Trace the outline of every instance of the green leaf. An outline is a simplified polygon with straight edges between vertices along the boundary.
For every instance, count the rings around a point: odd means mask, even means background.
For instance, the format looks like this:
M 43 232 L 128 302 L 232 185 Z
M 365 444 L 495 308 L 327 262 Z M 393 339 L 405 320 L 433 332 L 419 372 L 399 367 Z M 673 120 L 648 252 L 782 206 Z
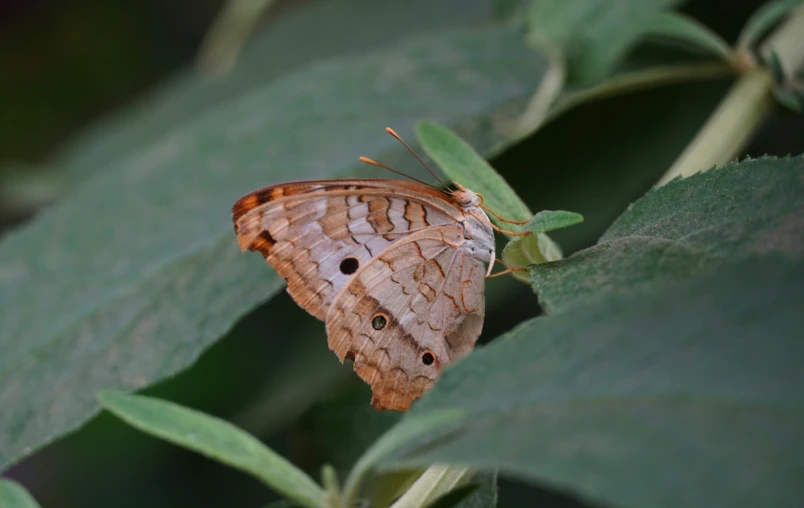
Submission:
M 402 433 L 408 423 L 445 408 L 461 408 L 467 413 L 458 426 L 433 430 L 409 442 L 381 464 L 392 469 L 436 462 L 487 468 L 499 467 L 502 473 L 564 490 L 610 506 L 664 507 L 669 506 L 796 506 L 804 494 L 800 473 L 804 467 L 804 400 L 801 396 L 804 374 L 799 361 L 804 355 L 801 289 L 804 285 L 804 264 L 777 256 L 764 256 L 715 267 L 696 278 L 630 294 L 609 295 L 565 313 L 530 320 L 445 371 L 441 379 L 391 433 Z
M 47 169 L 38 169 L 34 175 L 29 171 L 21 178 L 7 179 L 0 169 L 0 203 L 16 202 L 26 207 L 43 205 L 63 197 L 67 191 L 96 173 L 105 170 L 108 164 L 157 140 L 215 106 L 263 87 L 272 80 L 312 62 L 390 45 L 407 36 L 485 22 L 489 20 L 489 0 L 379 0 L 369 3 L 362 0 L 328 0 L 324 2 L 310 2 L 272 17 L 267 27 L 249 41 L 234 67 L 223 76 L 210 77 L 193 65 L 171 77 L 128 108 L 111 112 L 73 136 L 69 143 L 47 162 Z M 299 37 L 299 32 L 314 33 L 316 37 Z
M 771 0 L 761 5 L 748 20 L 741 31 L 736 44 L 738 50 L 745 51 L 753 48 L 767 31 L 791 11 L 800 5 L 804 4 L 803 0 Z
M 211 343 L 227 331 L 239 317 L 281 289 L 281 281 L 258 254 L 240 254 L 231 226 L 230 206 L 240 195 L 264 185 L 297 179 L 375 174 L 355 161 L 361 152 L 403 169 L 416 168 L 415 162 L 380 126 L 392 125 L 403 135 L 410 133 L 416 118 L 426 114 L 448 124 L 461 124 L 463 135 L 482 152 L 507 142 L 503 135 L 488 126 L 488 117 L 500 108 L 523 103 L 538 84 L 543 67 L 537 54 L 523 47 L 517 33 L 509 28 L 491 27 L 415 38 L 374 53 L 322 62 L 276 80 L 268 86 L 214 108 L 129 155 L 114 161 L 70 196 L 0 240 L 0 408 L 0 469 L 87 421 L 98 409 L 92 394 L 98 389 L 138 389 L 186 368 Z
M 493 15 L 496 19 L 508 21 L 521 21 L 522 16 L 523 18 L 527 7 L 531 0 L 492 0 L 491 2 Z
M 526 220 L 533 215 L 528 207 L 504 179 L 475 149 L 451 130 L 432 121 L 419 121 L 416 126 L 416 137 L 426 153 L 450 179 L 475 192 L 483 195 L 485 205 L 504 217 L 515 220 Z M 493 216 L 490 218 L 498 224 L 504 224 Z
M 0 507 L 5 508 L 39 508 L 40 506 L 33 497 L 20 485 L 14 481 L 6 478 L 0 478 Z
M 595 246 L 578 252 L 559 262 L 530 266 L 533 288 L 548 311 L 564 310 L 589 298 L 596 298 L 605 293 L 633 290 L 640 287 L 650 287 L 665 281 L 690 277 L 705 267 L 760 253 L 778 252 L 793 256 L 804 255 L 804 178 L 804 156 L 781 159 L 768 157 L 731 164 L 683 179 L 677 179 L 650 191 L 617 219 Z
M 110 391 L 100 391 L 97 397 L 103 407 L 139 430 L 197 452 L 250 474 L 286 497 L 304 506 L 316 508 L 324 504 L 324 492 L 314 481 L 288 461 L 265 446 L 257 439 L 221 419 L 169 402 L 149 397 Z
M 780 104 L 797 113 L 801 113 L 804 112 L 804 91 L 783 88 L 778 86 L 773 88 L 773 95 Z
M 523 230 L 527 230 L 534 234 L 543 233 L 549 231 L 568 227 L 583 222 L 583 216 L 574 212 L 562 211 L 550 211 L 546 210 L 537 213 L 528 223 L 523 226 Z
M 769 49 L 760 56 L 760 59 L 770 72 L 777 87 L 784 83 L 786 80 L 785 70 L 780 59 L 778 52 L 772 49 Z
M 324 464 L 322 467 L 322 482 L 327 500 L 332 504 L 341 498 L 341 491 L 336 469 L 331 464 Z
M 498 490 L 496 473 L 477 473 L 471 482 L 440 497 L 427 507 L 429 508 L 493 508 L 497 506 L 497 500 Z
M 648 20 L 646 31 L 647 35 L 665 37 L 689 44 L 694 47 L 699 48 L 721 58 L 726 61 L 730 60 L 732 51 L 727 42 L 710 28 L 691 17 L 672 11 L 665 11 L 657 13 Z
M 536 236 L 531 235 L 515 238 L 506 245 L 502 255 L 504 263 L 509 267 L 524 268 L 530 265 L 563 259 L 563 254 L 558 245 L 547 237 L 544 232 L 568 227 L 583 222 L 583 216 L 574 212 L 560 211 L 543 211 L 536 214 L 522 229 L 530 231 Z M 512 276 L 521 281 L 527 283 L 531 282 L 530 274 L 525 271 L 512 272 Z
M 108 165 L 122 156 L 134 152 L 191 122 L 210 108 L 261 89 L 273 80 L 315 62 L 392 45 L 411 35 L 452 29 L 487 20 L 488 0 L 383 0 L 367 3 L 363 0 L 328 0 L 324 2 L 309 2 L 277 17 L 247 44 L 234 67 L 225 75 L 213 79 L 192 66 L 163 83 L 143 101 L 97 122 L 81 132 L 53 161 L 70 179 L 63 187 L 69 187 L 100 171 L 106 170 Z M 316 37 L 298 37 L 301 32 L 316 34 Z
M 659 11 L 678 5 L 681 0 L 603 0 L 591 2 L 587 0 L 542 0 L 531 2 L 526 16 L 527 38 L 532 46 L 558 48 L 567 56 L 570 81 L 577 84 L 589 84 L 600 80 L 608 74 L 619 60 L 645 32 L 648 24 Z
M 549 262 L 559 260 L 563 258 L 563 252 L 553 241 L 545 242 L 544 239 L 548 237 L 544 234 L 539 234 L 535 236 L 531 235 L 515 238 L 506 244 L 502 253 L 502 259 L 507 267 L 516 268 L 526 268 L 531 265 Z M 531 279 L 529 271 L 515 271 L 510 274 L 516 279 L 527 284 L 531 284 Z

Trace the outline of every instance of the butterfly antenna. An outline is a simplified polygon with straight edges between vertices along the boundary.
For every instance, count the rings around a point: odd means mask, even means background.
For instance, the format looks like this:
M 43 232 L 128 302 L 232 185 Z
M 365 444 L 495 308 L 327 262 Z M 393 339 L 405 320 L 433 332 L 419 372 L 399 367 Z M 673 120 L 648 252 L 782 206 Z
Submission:
M 390 127 L 386 127 L 386 132 L 395 138 L 404 145 L 407 150 L 415 157 L 434 178 L 436 178 L 442 186 L 446 187 L 446 185 L 437 175 L 423 160 L 416 152 L 412 150 L 408 144 Z
M 405 177 L 427 186 L 431 185 L 421 180 L 394 169 L 384 164 L 364 156 L 360 156 L 359 159 L 362 162 L 371 165 L 377 166 L 387 170 L 391 172 Z
M 508 274 L 513 272 L 520 271 L 527 271 L 527 268 L 515 267 L 508 267 L 502 271 L 492 274 L 491 269 L 495 261 L 500 264 L 507 266 L 502 260 L 495 258 L 491 260 L 488 271 L 486 275 L 487 278 L 493 278 Z

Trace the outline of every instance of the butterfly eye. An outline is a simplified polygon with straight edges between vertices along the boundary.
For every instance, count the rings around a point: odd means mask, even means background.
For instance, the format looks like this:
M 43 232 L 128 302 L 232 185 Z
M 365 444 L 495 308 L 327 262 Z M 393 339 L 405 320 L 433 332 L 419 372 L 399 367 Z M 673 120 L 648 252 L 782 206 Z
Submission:
M 371 322 L 372 326 L 375 330 L 381 330 L 385 328 L 387 324 L 387 320 L 384 315 L 378 314 L 372 318 Z
M 428 350 L 422 355 L 422 362 L 426 365 L 430 366 L 429 365 L 433 364 L 435 360 L 435 355 L 434 357 L 433 353 Z
M 359 263 L 357 259 L 353 257 L 348 257 L 343 260 L 340 264 L 340 270 L 344 275 L 350 275 L 356 272 L 359 266 Z

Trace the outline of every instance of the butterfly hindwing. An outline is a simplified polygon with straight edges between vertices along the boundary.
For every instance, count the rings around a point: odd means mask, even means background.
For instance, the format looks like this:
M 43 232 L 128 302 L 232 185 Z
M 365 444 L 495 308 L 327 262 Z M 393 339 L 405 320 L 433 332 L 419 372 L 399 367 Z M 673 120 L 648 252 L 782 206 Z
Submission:
M 416 232 L 393 244 L 363 267 L 336 297 L 326 316 L 326 323 L 330 346 L 342 361 L 347 358 L 353 360 L 357 374 L 372 386 L 374 406 L 379 409 L 405 410 L 433 384 L 444 367 L 471 351 L 481 331 L 484 315 L 484 264 L 466 254 L 460 247 L 465 240 L 461 229 L 454 226 L 432 227 Z

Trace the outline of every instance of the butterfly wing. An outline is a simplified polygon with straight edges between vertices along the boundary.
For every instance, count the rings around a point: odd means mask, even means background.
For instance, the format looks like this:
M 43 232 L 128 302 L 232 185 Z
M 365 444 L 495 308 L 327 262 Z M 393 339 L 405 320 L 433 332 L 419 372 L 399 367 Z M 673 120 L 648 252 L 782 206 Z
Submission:
M 322 321 L 334 297 L 359 269 L 399 238 L 431 226 L 455 223 L 461 212 L 449 203 L 447 195 L 433 188 L 413 182 L 383 179 L 359 179 L 355 180 L 326 180 L 291 183 L 267 187 L 244 196 L 233 205 L 233 221 L 241 248 L 259 251 L 287 283 L 289 293 L 300 306 Z
M 371 385 L 373 393 L 372 404 L 377 409 L 405 410 L 435 382 L 444 366 L 453 362 L 470 352 L 482 330 L 484 315 L 484 293 L 485 271 L 483 263 L 467 254 L 461 247 L 465 239 L 461 229 L 453 225 L 432 227 L 416 232 L 393 244 L 357 272 L 336 297 L 326 316 L 326 326 L 330 348 L 334 350 L 342 362 L 347 358 L 353 360 L 355 370 L 362 379 Z

